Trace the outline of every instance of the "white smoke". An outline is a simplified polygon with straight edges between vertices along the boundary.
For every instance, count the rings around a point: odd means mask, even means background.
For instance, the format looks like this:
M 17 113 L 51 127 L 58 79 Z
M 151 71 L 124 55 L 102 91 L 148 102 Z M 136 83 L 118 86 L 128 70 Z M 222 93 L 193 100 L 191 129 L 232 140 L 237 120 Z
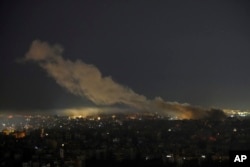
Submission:
M 62 47 L 58 45 L 51 46 L 47 43 L 37 40 L 33 41 L 29 51 L 28 52 L 25 57 L 26 60 L 32 60 L 39 63 L 40 66 L 46 70 L 51 77 L 55 79 L 58 84 L 65 88 L 72 93 L 76 95 L 84 96 L 96 104 L 109 105 L 120 103 L 128 105 L 134 107 L 141 108 L 143 103 L 144 105 L 146 100 L 144 96 L 137 94 L 132 90 L 117 83 L 113 81 L 110 76 L 106 77 L 102 76 L 101 72 L 93 65 L 84 63 L 80 60 L 73 61 L 63 59 L 61 55 L 63 51 Z
M 73 94 L 86 97 L 93 102 L 98 105 L 103 105 L 124 104 L 137 109 L 144 111 L 149 111 L 165 113 L 171 115 L 176 115 L 183 118 L 192 118 L 197 117 L 199 118 L 203 116 L 204 110 L 200 108 L 191 106 L 188 104 L 182 104 L 176 103 L 166 102 L 162 99 L 160 97 L 153 100 L 149 100 L 144 96 L 136 93 L 131 89 L 120 84 L 112 80 L 111 76 L 102 76 L 102 75 L 98 68 L 93 65 L 84 63 L 80 60 L 73 61 L 64 59 L 62 56 L 63 48 L 59 45 L 54 45 L 52 46 L 45 42 L 42 42 L 38 40 L 33 41 L 29 50 L 25 56 L 25 61 L 32 61 L 36 62 L 44 69 L 45 69 L 50 76 L 55 79 L 58 84 Z

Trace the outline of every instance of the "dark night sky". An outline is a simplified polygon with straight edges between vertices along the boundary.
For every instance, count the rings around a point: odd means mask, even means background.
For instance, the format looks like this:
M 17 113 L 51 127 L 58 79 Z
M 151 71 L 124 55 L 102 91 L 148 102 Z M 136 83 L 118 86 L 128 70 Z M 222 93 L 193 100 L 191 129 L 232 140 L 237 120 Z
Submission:
M 18 63 L 19 59 L 23 58 L 28 51 L 33 40 L 39 39 L 52 44 L 58 43 L 64 47 L 63 58 L 73 60 L 80 59 L 86 63 L 95 65 L 104 76 L 111 76 L 113 80 L 132 89 L 137 93 L 145 96 L 150 99 L 160 96 L 165 100 L 207 107 L 214 107 L 240 109 L 250 109 L 250 3 L 246 1 L 217 1 L 185 1 L 132 1 L 128 2 L 124 1 L 53 1 L 47 0 L 11 1 L 5 0 L 0 2 L 0 106 L 0 110 L 48 109 L 73 107 L 90 106 L 94 104 L 85 98 L 73 95 L 57 84 L 53 78 L 49 77 L 47 73 L 36 64 L 31 62 L 23 63 Z

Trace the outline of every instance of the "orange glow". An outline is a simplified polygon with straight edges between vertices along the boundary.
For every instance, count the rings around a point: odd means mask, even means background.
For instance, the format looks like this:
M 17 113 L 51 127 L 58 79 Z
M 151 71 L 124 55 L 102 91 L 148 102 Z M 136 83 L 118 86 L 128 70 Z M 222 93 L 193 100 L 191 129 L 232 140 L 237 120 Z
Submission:
M 192 119 L 193 118 L 193 114 L 192 113 L 188 111 L 183 111 L 185 112 L 181 112 L 183 113 L 179 115 L 180 119 Z
M 26 136 L 25 132 L 16 132 L 13 134 L 15 137 L 16 138 L 24 138 Z
M 2 133 L 5 135 L 9 135 L 11 133 L 8 129 L 4 129 L 3 131 L 2 129 Z

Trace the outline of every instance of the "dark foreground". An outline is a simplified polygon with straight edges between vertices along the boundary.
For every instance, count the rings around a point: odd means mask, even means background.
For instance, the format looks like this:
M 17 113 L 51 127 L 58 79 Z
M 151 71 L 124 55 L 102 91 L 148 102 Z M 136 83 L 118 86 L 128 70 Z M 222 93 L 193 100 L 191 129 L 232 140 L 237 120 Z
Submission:
M 151 117 L 129 118 L 125 116 L 120 116 L 112 117 L 108 116 L 95 119 L 91 118 L 84 118 L 70 119 L 67 117 L 47 116 L 45 117 L 39 117 L 25 118 L 26 122 L 21 122 L 19 129 L 9 119 L 3 123 L 5 128 L 0 134 L 0 166 L 3 167 L 19 166 L 24 167 L 81 167 L 104 166 L 118 166 L 116 167 L 137 166 L 147 167 L 154 166 L 164 167 L 179 166 L 221 166 L 229 166 L 229 150 L 250 150 L 250 122 L 248 119 L 232 118 L 227 118 L 223 120 L 169 120 L 162 118 Z M 8 127 L 16 127 L 16 130 L 8 129 Z

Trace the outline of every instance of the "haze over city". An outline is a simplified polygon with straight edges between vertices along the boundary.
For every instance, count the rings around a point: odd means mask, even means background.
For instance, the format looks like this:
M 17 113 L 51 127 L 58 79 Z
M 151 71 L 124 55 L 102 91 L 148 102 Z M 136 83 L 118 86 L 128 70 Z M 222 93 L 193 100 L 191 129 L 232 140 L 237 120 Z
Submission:
M 209 114 L 210 109 L 228 109 L 248 111 L 250 95 L 248 90 L 250 85 L 249 72 L 249 31 L 250 25 L 248 20 L 249 14 L 248 9 L 250 4 L 246 1 L 215 1 L 203 2 L 199 1 L 131 2 L 110 2 L 104 1 L 98 2 L 86 1 L 80 2 L 58 1 L 43 1 L 39 2 L 27 1 L 22 2 L 16 1 L 2 1 L 1 6 L 1 52 L 1 82 L 0 107 L 1 113 L 11 112 L 18 113 L 24 112 L 71 111 L 100 112 L 104 110 L 124 112 L 131 111 L 145 111 L 166 113 L 184 118 L 200 118 Z

